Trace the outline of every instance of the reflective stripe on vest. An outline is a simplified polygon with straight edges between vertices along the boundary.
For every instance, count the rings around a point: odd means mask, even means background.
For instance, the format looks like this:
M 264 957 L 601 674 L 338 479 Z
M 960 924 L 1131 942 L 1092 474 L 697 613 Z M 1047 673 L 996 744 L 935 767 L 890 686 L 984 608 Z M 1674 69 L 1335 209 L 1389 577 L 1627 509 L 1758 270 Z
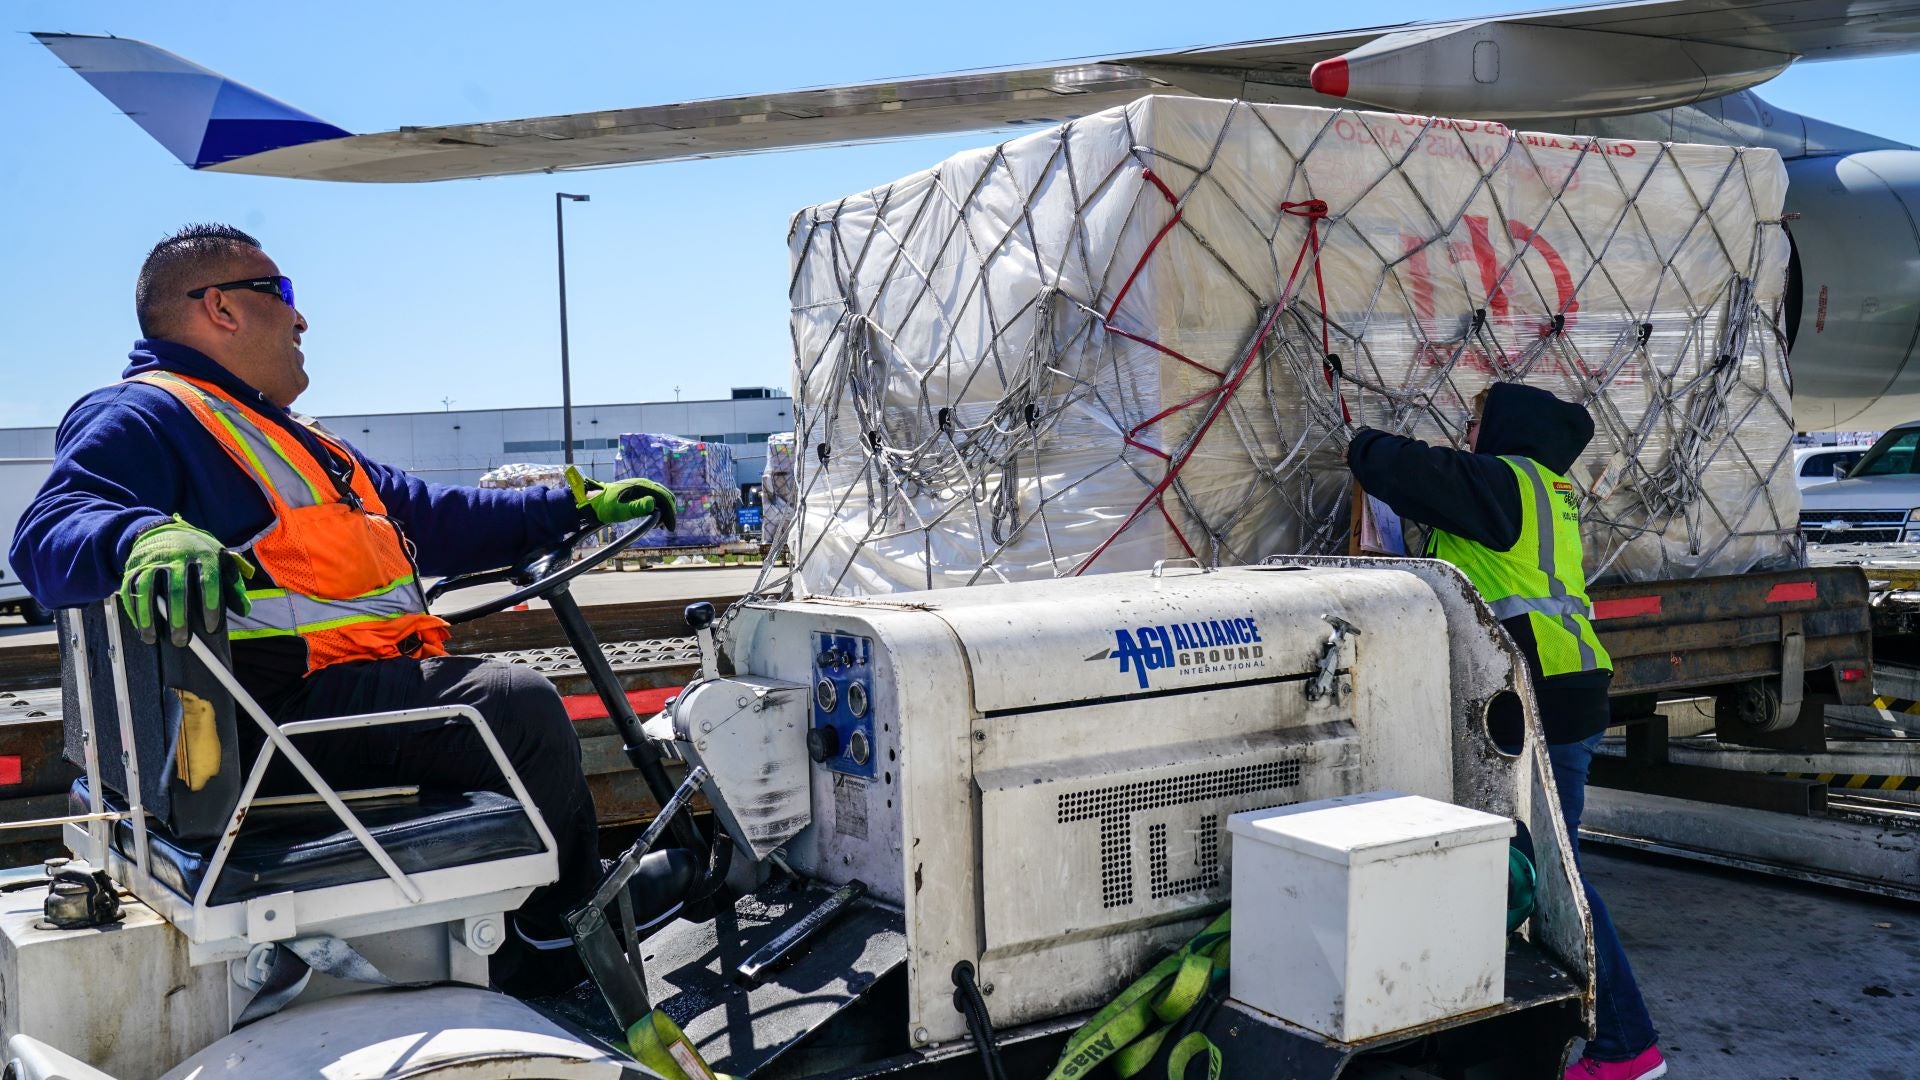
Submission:
M 417 613 L 420 609 L 415 600 L 415 577 L 410 574 L 386 587 L 366 596 L 347 601 L 322 600 L 282 589 L 247 590 L 252 609 L 247 616 L 229 616 L 229 637 L 235 641 L 278 636 L 305 635 L 364 622 L 393 619 Z
M 1528 458 L 1513 456 L 1500 458 L 1515 472 L 1522 503 L 1521 535 L 1511 549 L 1502 553 L 1436 528 L 1433 534 L 1433 554 L 1458 566 L 1487 601 L 1498 619 L 1529 618 L 1543 677 L 1612 668 L 1611 661 L 1590 623 L 1591 605 L 1585 592 L 1578 516 L 1555 514 L 1556 486 L 1571 490 L 1570 482 Z
M 442 653 L 448 624 L 426 612 L 423 594 L 396 525 L 384 517 L 385 508 L 363 469 L 354 471 L 351 500 L 332 496 L 336 484 L 310 450 L 292 434 L 280 434 L 214 385 L 167 372 L 146 372 L 132 378 L 168 390 L 187 407 L 260 490 L 272 509 L 273 520 L 243 546 L 274 582 L 248 591 L 252 612 L 229 620 L 230 639 L 299 638 L 307 645 L 308 671 L 344 661 Z M 315 432 L 330 447 L 337 441 Z
M 1576 597 L 1568 596 L 1541 598 L 1529 598 L 1517 596 L 1509 596 L 1489 603 L 1496 617 L 1504 621 L 1531 611 L 1550 617 L 1573 616 L 1585 616 L 1589 614 L 1590 605 Z

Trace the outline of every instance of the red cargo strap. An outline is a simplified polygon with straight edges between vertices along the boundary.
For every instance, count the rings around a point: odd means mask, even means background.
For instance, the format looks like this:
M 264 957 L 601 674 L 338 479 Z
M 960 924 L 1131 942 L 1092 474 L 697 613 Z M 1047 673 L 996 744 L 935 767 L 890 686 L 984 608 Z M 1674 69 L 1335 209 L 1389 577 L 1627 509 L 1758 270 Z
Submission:
M 628 690 L 625 695 L 638 716 L 644 720 L 662 710 L 668 699 L 679 694 L 685 687 L 666 687 Z M 586 720 L 605 718 L 610 714 L 598 694 L 567 694 L 563 699 L 569 719 L 576 722 Z
M 1106 331 L 1143 344 L 1222 379 L 1218 385 L 1157 413 L 1129 429 L 1122 437 L 1128 445 L 1152 454 L 1169 462 L 1164 475 L 1112 533 L 1097 545 L 1072 576 L 1083 575 L 1116 540 L 1151 507 L 1157 508 L 1183 549 L 1191 556 L 1197 554 L 1164 505 L 1164 494 L 1257 363 L 1262 349 L 1294 294 L 1310 255 L 1322 322 L 1323 356 L 1330 356 L 1330 336 L 1320 258 L 1319 223 L 1328 216 L 1328 205 L 1322 200 L 1281 203 L 1281 214 L 1306 218 L 1306 233 L 1287 279 L 1266 318 L 1258 328 L 1238 371 L 1230 377 L 1163 345 L 1113 325 L 1120 305 L 1160 243 L 1179 223 L 1183 212 L 1177 194 L 1149 170 L 1143 170 L 1143 177 L 1176 211 L 1150 241 L 1106 312 L 1104 323 Z M 1141 433 L 1171 416 L 1204 403 L 1206 409 L 1186 443 L 1186 451 L 1177 457 L 1141 441 Z M 1339 388 L 1336 367 L 1330 358 L 1324 362 L 1325 377 L 1349 425 L 1352 418 Z
M 1774 603 L 1815 600 L 1818 596 L 1817 585 L 1812 581 L 1785 582 L 1777 585 L 1770 590 L 1765 599 L 1767 603 Z
M 1593 606 L 1593 617 L 1595 621 L 1617 618 L 1651 615 L 1659 615 L 1662 610 L 1662 597 L 1658 595 L 1594 601 Z
M 1352 422 L 1351 414 L 1337 381 L 1338 371 L 1332 357 L 1330 342 L 1330 317 L 1325 296 L 1318 223 L 1328 215 L 1328 205 L 1324 200 L 1315 199 L 1299 202 L 1283 202 L 1280 207 L 1282 214 L 1307 217 L 1307 245 L 1296 258 L 1294 273 L 1298 273 L 1300 262 L 1310 250 L 1313 258 L 1312 267 L 1320 306 L 1322 337 L 1323 372 L 1328 386 L 1341 409 L 1344 421 L 1350 426 Z

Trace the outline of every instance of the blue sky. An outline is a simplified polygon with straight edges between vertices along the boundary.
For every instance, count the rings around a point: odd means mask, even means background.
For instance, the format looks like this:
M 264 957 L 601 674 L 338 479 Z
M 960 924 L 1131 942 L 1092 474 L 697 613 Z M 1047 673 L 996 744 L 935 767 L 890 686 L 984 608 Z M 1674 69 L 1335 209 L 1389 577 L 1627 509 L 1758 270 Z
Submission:
M 731 386 L 788 384 L 786 224 L 794 210 L 916 171 L 989 135 L 544 176 L 418 185 L 353 185 L 190 173 L 25 33 L 0 34 L 0 101 L 8 102 L 0 176 L 5 245 L 0 270 L 0 427 L 55 423 L 73 398 L 116 377 L 133 336 L 132 283 L 140 258 L 158 237 L 187 220 L 226 220 L 257 234 L 294 281 L 312 328 L 305 347 L 313 385 L 299 405 L 311 414 L 528 405 L 559 403 L 552 192 L 589 192 L 593 202 L 568 207 L 569 310 L 576 402 L 723 397 Z M 1342 5 L 1107 3 L 1094 7 L 986 0 L 957 4 L 817 4 L 489 3 L 166 4 L 13 0 L 0 29 L 111 33 L 150 41 L 350 130 L 516 118 L 1125 51 L 1141 51 L 1514 9 L 1496 0 L 1465 0 L 1459 9 L 1360 0 Z M 1798 66 L 1760 91 L 1777 105 L 1911 143 L 1920 143 L 1920 120 L 1886 88 L 1920 85 L 1920 58 Z

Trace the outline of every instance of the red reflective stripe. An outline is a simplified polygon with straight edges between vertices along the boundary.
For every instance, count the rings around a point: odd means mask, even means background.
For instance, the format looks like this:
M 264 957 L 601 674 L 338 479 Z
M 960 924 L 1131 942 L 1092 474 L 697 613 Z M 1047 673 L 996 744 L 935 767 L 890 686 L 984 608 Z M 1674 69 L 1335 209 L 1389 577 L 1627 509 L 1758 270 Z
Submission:
M 661 711 L 668 699 L 680 693 L 685 687 L 667 687 L 628 690 L 625 695 L 637 714 L 643 719 Z M 562 697 L 569 719 L 575 721 L 605 718 L 610 714 L 598 694 L 575 694 Z
M 1593 617 L 1595 621 L 1608 619 L 1647 615 L 1659 615 L 1662 610 L 1662 597 L 1658 595 L 1596 601 L 1593 605 Z
M 22 758 L 17 755 L 0 756 L 0 786 L 17 785 L 22 781 Z
M 1781 583 L 1773 587 L 1765 598 L 1767 603 L 1817 600 L 1817 585 L 1811 581 Z

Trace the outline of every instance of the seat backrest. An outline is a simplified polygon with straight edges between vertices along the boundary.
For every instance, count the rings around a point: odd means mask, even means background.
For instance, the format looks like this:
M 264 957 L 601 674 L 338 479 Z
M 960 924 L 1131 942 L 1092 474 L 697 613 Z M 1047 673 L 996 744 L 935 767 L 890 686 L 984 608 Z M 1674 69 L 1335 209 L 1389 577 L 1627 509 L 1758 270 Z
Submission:
M 81 680 L 74 650 L 63 645 L 61 652 L 65 754 L 70 761 L 85 767 L 79 699 L 84 681 L 92 704 L 94 734 L 102 784 L 126 797 L 129 793 L 115 693 L 116 683 L 108 642 L 108 613 L 119 623 L 143 807 L 178 839 L 206 839 L 219 835 L 237 803 L 247 766 L 237 732 L 236 708 L 231 696 L 188 648 L 171 646 L 163 632 L 155 645 L 145 645 L 117 603 L 110 601 L 81 609 L 88 656 L 88 679 Z M 198 634 L 223 663 L 230 663 L 224 612 L 214 634 Z

